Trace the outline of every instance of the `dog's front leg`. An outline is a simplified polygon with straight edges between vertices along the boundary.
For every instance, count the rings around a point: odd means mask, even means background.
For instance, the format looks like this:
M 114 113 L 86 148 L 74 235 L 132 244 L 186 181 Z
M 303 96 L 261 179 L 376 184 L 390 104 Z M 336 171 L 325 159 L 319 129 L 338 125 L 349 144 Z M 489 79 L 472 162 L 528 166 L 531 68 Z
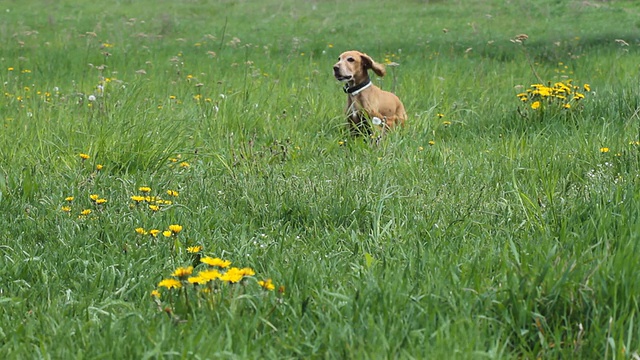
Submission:
M 349 121 L 351 133 L 354 136 L 369 136 L 372 134 L 372 130 L 368 120 L 364 113 L 360 112 L 354 112 L 349 115 Z

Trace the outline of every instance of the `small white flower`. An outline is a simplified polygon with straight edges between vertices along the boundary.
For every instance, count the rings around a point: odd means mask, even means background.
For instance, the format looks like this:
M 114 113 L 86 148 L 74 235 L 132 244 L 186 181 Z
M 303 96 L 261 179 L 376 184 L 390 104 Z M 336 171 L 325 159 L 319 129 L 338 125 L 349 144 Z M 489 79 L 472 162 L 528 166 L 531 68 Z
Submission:
M 376 125 L 377 126 L 382 124 L 382 120 L 381 119 L 377 117 L 373 117 L 372 120 L 373 125 Z
M 89 95 L 88 97 L 88 101 L 92 101 L 92 102 L 96 100 L 96 97 L 93 95 Z

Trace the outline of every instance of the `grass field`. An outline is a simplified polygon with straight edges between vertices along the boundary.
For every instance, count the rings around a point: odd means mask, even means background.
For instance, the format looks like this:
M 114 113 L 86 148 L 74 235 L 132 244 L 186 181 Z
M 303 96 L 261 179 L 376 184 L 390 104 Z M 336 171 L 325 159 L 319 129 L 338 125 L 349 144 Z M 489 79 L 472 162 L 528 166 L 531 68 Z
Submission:
M 0 5 L 0 124 L 0 357 L 5 359 L 288 358 L 571 358 L 640 359 L 640 80 L 640 5 L 633 1 L 272 1 L 62 1 L 10 1 Z M 405 127 L 389 134 L 377 147 L 367 139 L 349 137 L 343 116 L 345 95 L 330 71 L 340 52 L 360 49 L 382 63 L 399 63 L 375 83 L 401 97 L 410 116 Z M 546 86 L 564 90 L 545 96 Z

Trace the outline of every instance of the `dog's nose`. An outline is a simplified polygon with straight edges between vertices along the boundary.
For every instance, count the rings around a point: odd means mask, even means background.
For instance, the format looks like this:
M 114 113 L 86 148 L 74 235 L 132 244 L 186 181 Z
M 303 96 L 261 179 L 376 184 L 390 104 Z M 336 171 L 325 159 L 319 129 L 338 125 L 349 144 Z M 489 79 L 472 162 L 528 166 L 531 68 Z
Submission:
M 337 73 L 339 71 L 339 67 L 336 65 L 334 65 L 333 68 L 334 73 Z

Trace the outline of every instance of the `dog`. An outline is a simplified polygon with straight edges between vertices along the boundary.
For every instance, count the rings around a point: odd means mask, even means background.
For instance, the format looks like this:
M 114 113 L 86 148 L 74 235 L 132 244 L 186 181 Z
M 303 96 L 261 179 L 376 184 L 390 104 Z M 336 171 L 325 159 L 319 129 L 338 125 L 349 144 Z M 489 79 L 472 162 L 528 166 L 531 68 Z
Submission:
M 346 112 L 352 134 L 356 135 L 360 134 L 371 135 L 372 131 L 369 121 L 374 125 L 382 127 L 382 133 L 399 125 L 403 125 L 407 117 L 404 105 L 396 95 L 390 92 L 382 90 L 371 82 L 368 71 L 370 68 L 377 75 L 383 77 L 386 73 L 384 65 L 377 63 L 367 54 L 357 51 L 346 51 L 340 55 L 338 61 L 333 67 L 334 76 L 337 80 L 345 83 L 344 90 L 347 94 L 347 103 Z

